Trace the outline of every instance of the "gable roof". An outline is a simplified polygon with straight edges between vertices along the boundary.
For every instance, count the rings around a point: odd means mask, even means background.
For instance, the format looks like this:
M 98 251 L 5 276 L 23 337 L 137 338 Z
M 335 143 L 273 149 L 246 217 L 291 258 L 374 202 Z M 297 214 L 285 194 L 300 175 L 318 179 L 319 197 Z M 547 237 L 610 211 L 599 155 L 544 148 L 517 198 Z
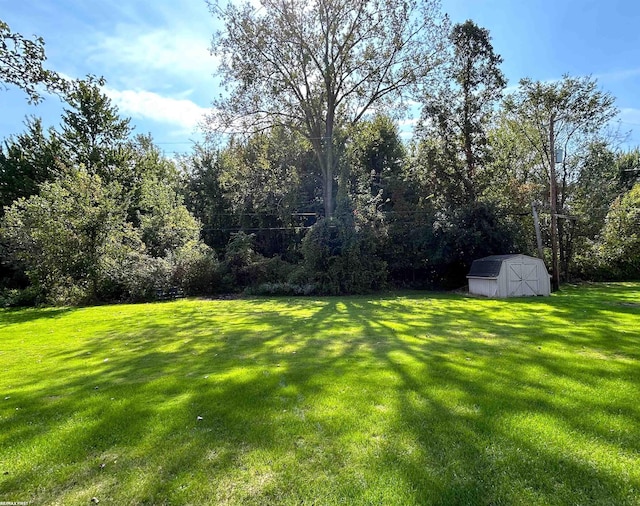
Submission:
M 515 257 L 522 256 L 518 254 L 509 254 L 505 255 L 494 255 L 475 260 L 473 262 L 467 277 L 498 278 L 503 261 Z
M 497 278 L 499 274 L 501 268 L 502 262 L 501 260 L 493 260 L 489 261 L 475 260 L 472 265 L 468 274 L 468 278 L 469 277 Z

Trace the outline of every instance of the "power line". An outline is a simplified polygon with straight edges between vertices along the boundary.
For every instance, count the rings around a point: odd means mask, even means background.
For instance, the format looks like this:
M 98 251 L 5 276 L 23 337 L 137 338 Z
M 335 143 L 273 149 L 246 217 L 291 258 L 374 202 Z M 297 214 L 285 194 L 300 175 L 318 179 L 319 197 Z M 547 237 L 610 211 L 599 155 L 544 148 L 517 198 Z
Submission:
M 189 144 L 193 144 L 196 142 L 192 141 L 185 141 L 165 142 L 160 142 L 154 141 L 154 144 L 161 145 L 178 145 Z

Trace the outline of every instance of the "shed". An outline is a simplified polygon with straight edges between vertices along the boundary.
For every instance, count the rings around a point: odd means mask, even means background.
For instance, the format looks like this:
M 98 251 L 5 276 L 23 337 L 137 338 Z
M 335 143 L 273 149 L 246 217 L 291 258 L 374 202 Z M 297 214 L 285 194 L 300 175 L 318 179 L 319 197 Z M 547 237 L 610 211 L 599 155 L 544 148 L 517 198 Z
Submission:
M 538 258 L 520 254 L 512 254 L 510 255 L 495 255 L 475 260 L 472 265 L 467 277 L 469 284 L 469 292 L 473 294 L 501 298 L 510 297 L 533 296 L 550 296 L 550 277 L 543 261 Z

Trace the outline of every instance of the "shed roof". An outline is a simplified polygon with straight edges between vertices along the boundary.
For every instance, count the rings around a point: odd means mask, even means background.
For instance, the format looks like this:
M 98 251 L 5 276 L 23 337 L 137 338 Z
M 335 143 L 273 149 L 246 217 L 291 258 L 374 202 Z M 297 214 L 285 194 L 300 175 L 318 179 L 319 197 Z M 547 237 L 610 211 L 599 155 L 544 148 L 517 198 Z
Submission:
M 500 272 L 501 266 L 503 261 L 513 257 L 522 256 L 518 254 L 509 254 L 505 255 L 494 255 L 475 260 L 473 262 L 467 277 L 497 278 Z

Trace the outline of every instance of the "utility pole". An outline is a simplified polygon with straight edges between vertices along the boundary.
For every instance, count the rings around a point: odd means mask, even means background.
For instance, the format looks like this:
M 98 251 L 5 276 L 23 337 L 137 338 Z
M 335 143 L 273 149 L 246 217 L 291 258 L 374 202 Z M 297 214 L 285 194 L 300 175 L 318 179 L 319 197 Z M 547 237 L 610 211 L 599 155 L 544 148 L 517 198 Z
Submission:
M 552 257 L 552 291 L 558 291 L 560 283 L 558 254 L 559 246 L 558 240 L 557 213 L 557 180 L 555 167 L 556 163 L 555 145 L 554 124 L 555 118 L 553 112 L 550 117 L 549 138 L 550 143 L 549 148 L 550 176 L 550 199 L 551 221 L 551 235 Z

